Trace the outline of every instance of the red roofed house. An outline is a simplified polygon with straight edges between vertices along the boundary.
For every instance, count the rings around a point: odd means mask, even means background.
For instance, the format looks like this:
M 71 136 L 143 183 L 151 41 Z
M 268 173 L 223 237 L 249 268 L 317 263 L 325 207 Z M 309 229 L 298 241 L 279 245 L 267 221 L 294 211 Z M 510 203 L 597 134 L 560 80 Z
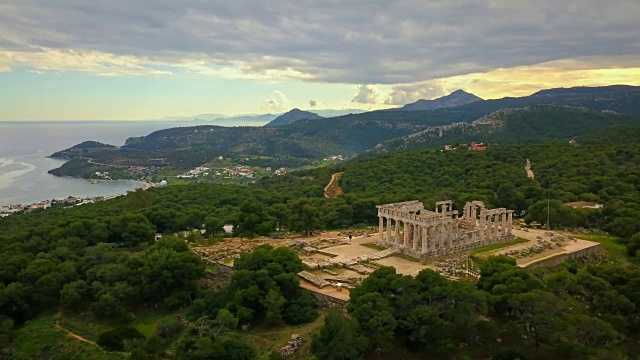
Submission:
M 485 146 L 479 146 L 476 142 L 472 142 L 471 144 L 471 148 L 470 149 L 474 151 L 483 151 L 487 149 L 487 147 Z

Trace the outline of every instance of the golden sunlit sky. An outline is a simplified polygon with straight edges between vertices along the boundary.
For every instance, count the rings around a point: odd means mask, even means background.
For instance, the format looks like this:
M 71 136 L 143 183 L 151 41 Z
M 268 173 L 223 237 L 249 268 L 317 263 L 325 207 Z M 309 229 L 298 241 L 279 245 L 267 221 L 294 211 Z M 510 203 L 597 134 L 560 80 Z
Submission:
M 398 106 L 421 99 L 432 99 L 462 88 L 485 99 L 528 95 L 545 88 L 621 84 L 640 85 L 640 0 L 507 1 L 503 0 L 371 1 L 350 0 L 284 1 L 280 0 L 219 2 L 157 0 L 56 0 L 10 0 L 0 3 L 0 120 L 131 120 L 212 113 L 229 115 L 285 112 L 294 107 L 305 109 L 378 109 Z

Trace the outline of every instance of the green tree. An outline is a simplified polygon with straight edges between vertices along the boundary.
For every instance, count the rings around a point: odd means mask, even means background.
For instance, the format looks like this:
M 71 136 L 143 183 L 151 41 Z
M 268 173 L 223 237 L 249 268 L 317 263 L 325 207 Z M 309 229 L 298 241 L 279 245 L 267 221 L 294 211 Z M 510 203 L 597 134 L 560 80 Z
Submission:
M 148 219 L 143 215 L 136 213 L 127 213 L 116 218 L 109 228 L 110 234 L 109 238 L 111 242 L 125 244 L 123 245 L 133 247 L 144 243 L 154 241 L 155 229 Z
M 320 360 L 355 360 L 363 358 L 363 352 L 367 346 L 367 338 L 361 334 L 356 322 L 343 319 L 338 312 L 332 311 L 327 316 L 323 325 L 318 332 L 312 334 L 311 352 Z
M 311 203 L 309 199 L 303 198 L 304 199 L 299 199 L 291 203 L 291 214 L 290 218 L 291 228 L 294 231 L 300 231 L 308 234 L 317 225 L 318 217 L 318 213 L 315 207 Z
M 280 325 L 284 323 L 283 319 L 282 314 L 287 302 L 280 292 L 274 289 L 270 289 L 267 293 L 265 297 L 262 301 L 262 303 L 266 311 L 266 315 L 265 320 L 270 325 Z
M 385 350 L 391 349 L 395 329 L 397 324 L 389 301 L 378 293 L 369 293 L 359 297 L 354 305 L 353 317 L 358 323 L 363 333 L 369 334 L 369 342 L 378 348 Z
M 211 215 L 206 217 L 205 222 L 206 235 L 209 236 L 215 236 L 218 234 L 224 233 L 224 224 L 223 220 L 216 216 Z
M 550 338 L 550 334 L 554 332 L 554 328 L 558 326 L 558 321 L 563 314 L 569 309 L 566 303 L 551 293 L 539 290 L 532 290 L 532 291 L 515 295 L 509 299 L 509 304 L 515 313 L 520 322 L 533 334 L 535 340 L 536 346 L 540 345 L 541 340 Z
M 84 303 L 88 296 L 90 292 L 90 288 L 84 280 L 77 280 L 70 283 L 64 285 L 60 293 L 60 303 L 70 308 L 79 306 Z
M 287 227 L 289 223 L 290 211 L 289 207 L 282 203 L 278 203 L 273 205 L 268 208 L 268 212 L 272 217 L 276 219 L 277 223 L 277 228 L 279 232 L 282 228 Z
M 212 335 L 216 338 L 225 333 L 225 331 L 229 331 L 233 330 L 237 327 L 238 323 L 238 319 L 233 316 L 227 309 L 220 309 L 218 312 L 214 322 L 218 327 Z
M 150 192 L 140 188 L 132 192 L 129 192 L 125 198 L 124 209 L 125 211 L 129 211 L 148 208 L 152 206 L 152 197 Z
M 267 236 L 275 229 L 275 219 L 269 215 L 262 204 L 254 200 L 242 202 L 239 208 L 239 213 L 237 222 L 234 227 L 234 235 L 244 237 L 253 237 L 257 235 Z
M 640 231 L 632 236 L 626 246 L 628 255 L 631 257 L 640 257 Z

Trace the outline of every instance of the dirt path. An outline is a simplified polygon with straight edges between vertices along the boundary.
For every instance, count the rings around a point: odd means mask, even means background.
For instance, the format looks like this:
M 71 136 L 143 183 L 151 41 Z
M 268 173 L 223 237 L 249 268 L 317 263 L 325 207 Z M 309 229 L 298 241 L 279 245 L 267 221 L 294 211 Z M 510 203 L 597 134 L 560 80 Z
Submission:
M 324 190 L 324 194 L 325 198 L 336 198 L 343 194 L 343 193 L 341 189 L 338 184 L 338 182 L 342 174 L 343 173 L 337 173 L 333 174 L 330 181 Z
M 69 336 L 78 340 L 89 344 L 98 347 L 100 346 L 94 342 L 87 339 L 77 334 L 76 334 L 60 325 L 64 316 L 63 310 L 59 310 L 58 315 L 58 320 L 55 321 L 54 326 L 54 327 L 63 331 Z
M 59 323 L 56 323 L 54 326 L 58 329 L 59 329 L 67 333 L 67 335 L 71 337 L 81 341 L 92 345 L 98 347 L 99 345 L 94 342 L 93 342 L 74 333 L 69 330 L 66 329 L 59 325 Z
M 526 164 L 525 169 L 527 173 L 527 177 L 531 179 L 534 179 L 535 177 L 535 175 L 531 168 L 531 163 L 529 159 L 528 158 Z

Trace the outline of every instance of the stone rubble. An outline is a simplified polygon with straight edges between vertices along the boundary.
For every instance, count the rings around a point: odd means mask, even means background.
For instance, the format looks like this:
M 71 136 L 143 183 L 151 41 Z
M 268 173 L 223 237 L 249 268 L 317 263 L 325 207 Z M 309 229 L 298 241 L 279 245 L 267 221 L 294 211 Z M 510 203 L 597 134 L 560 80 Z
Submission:
M 285 346 L 281 348 L 280 353 L 283 357 L 290 357 L 301 347 L 303 342 L 302 337 L 298 334 L 292 334 L 288 342 Z

